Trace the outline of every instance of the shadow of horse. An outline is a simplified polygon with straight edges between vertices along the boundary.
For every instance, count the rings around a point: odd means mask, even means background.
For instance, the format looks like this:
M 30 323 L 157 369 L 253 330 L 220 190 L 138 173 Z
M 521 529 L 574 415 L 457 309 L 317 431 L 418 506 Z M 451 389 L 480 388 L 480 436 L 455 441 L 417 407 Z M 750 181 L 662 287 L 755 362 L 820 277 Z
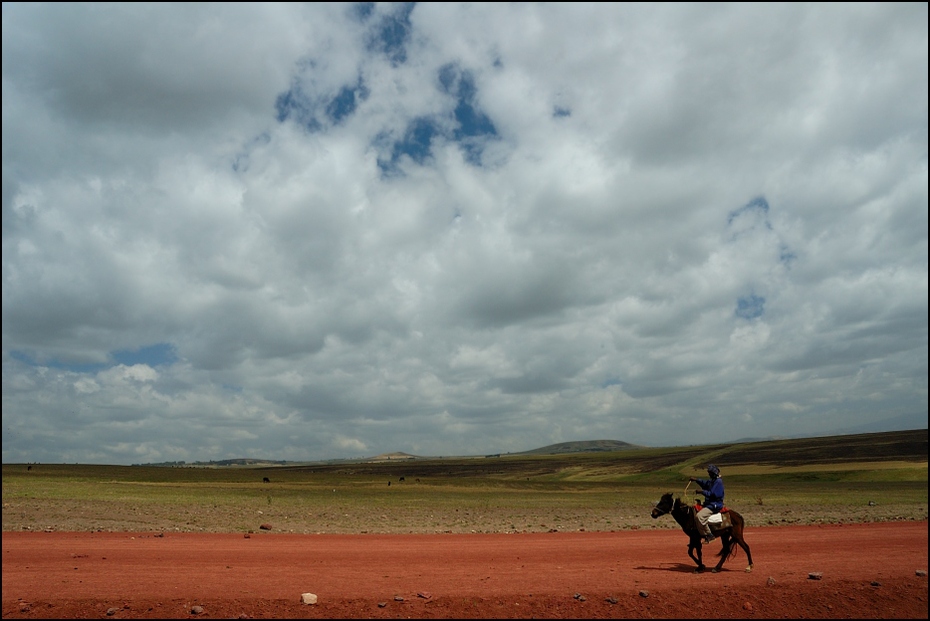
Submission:
M 661 571 L 681 573 L 694 573 L 693 566 L 682 563 L 670 563 L 660 567 L 638 566 L 634 568 L 638 570 L 653 571 Z

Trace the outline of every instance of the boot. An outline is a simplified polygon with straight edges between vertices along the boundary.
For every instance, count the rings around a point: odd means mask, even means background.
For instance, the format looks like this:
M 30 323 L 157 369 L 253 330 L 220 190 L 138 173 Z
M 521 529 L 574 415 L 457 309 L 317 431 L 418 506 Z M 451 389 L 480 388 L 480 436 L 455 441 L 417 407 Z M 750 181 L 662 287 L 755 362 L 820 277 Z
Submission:
M 705 537 L 704 543 L 706 544 L 710 544 L 711 543 L 715 540 L 715 535 L 714 537 L 713 533 L 708 533 Z

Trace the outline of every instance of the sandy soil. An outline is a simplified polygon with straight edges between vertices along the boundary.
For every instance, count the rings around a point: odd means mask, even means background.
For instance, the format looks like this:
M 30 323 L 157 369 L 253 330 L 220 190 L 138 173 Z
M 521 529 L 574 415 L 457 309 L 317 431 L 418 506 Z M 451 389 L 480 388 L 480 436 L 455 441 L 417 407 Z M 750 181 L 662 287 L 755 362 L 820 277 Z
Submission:
M 684 534 L 675 530 L 501 534 L 364 535 L 228 534 L 75 532 L 3 532 L 2 618 L 297 618 L 717 618 L 928 618 L 927 521 L 887 523 L 773 527 L 746 529 L 756 568 L 746 574 L 747 561 L 741 550 L 719 573 L 693 574 Z M 316 605 L 302 605 L 299 596 L 308 591 L 319 596 Z M 707 547 L 705 561 L 719 549 L 719 543 Z M 811 572 L 822 573 L 821 579 L 810 579 Z

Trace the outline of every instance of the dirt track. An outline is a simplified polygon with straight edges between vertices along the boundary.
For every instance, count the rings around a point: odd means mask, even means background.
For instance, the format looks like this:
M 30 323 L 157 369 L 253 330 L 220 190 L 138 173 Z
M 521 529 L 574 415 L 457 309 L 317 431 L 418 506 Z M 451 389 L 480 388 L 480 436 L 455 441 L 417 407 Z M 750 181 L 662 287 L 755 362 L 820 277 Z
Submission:
M 745 574 L 746 558 L 742 551 L 718 573 L 693 574 L 684 534 L 674 530 L 514 534 L 378 535 L 203 534 L 3 532 L 2 591 L 3 618 L 103 617 L 114 607 L 112 618 L 189 618 L 192 606 L 202 606 L 200 617 L 423 618 L 626 618 L 633 617 L 694 618 L 723 617 L 928 618 L 927 578 L 916 573 L 927 570 L 928 523 L 919 522 L 755 528 L 746 530 L 756 569 Z M 317 605 L 302 605 L 299 600 L 304 591 L 318 595 Z M 704 562 L 713 562 L 719 543 L 707 547 Z M 810 580 L 809 572 L 822 572 L 822 580 Z

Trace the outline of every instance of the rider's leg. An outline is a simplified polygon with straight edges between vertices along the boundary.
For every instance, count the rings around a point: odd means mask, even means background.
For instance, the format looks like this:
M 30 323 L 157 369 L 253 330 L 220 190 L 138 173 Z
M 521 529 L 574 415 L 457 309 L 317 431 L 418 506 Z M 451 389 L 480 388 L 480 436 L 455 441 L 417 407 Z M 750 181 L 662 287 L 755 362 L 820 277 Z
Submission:
M 715 538 L 708 524 L 708 520 L 713 513 L 711 509 L 704 507 L 696 514 L 698 527 L 700 534 L 705 538 L 705 542 L 710 542 Z

